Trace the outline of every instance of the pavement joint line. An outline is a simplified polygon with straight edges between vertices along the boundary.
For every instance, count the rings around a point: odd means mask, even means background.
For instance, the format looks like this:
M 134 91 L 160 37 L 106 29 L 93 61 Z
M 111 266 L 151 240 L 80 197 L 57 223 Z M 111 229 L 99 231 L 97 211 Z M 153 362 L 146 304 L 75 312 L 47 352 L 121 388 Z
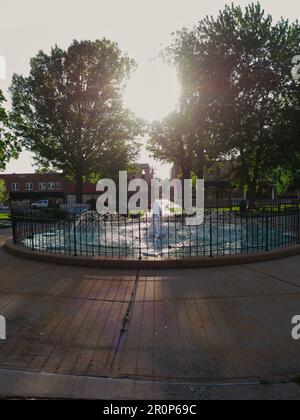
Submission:
M 280 297 L 295 296 L 300 295 L 300 291 L 293 293 L 284 293 L 266 294 L 231 296 L 196 297 L 174 298 L 150 299 L 135 299 L 135 302 L 139 303 L 142 302 L 148 303 L 159 302 L 168 302 L 201 301 L 227 300 L 242 299 L 260 298 L 269 297 Z M 28 293 L 20 293 L 8 291 L 0 291 L 0 296 L 10 295 L 13 296 L 20 296 L 33 297 L 65 299 L 83 301 L 105 302 L 126 304 L 131 302 L 131 300 L 122 300 L 94 298 L 88 298 L 76 296 L 56 295 L 52 294 Z
M 297 383 L 293 380 L 274 380 L 272 381 L 267 381 L 266 383 L 262 383 L 261 381 L 252 382 L 228 383 L 221 384 L 223 383 L 221 383 L 206 385 L 203 384 L 202 386 L 206 387 L 202 390 L 200 386 L 200 393 L 198 394 L 196 399 L 204 399 L 207 392 L 213 389 L 231 388 L 243 386 L 261 386 L 265 387 L 273 385 L 282 385 L 293 384 Z
M 224 300 L 245 299 L 254 298 L 275 297 L 292 296 L 296 296 L 300 295 L 300 292 L 294 293 L 281 293 L 273 294 L 251 295 L 234 296 L 216 297 L 209 297 L 203 298 L 205 297 L 176 298 L 151 299 L 137 299 L 136 302 L 144 302 L 148 303 L 159 302 L 172 302 L 199 301 L 205 301 Z
M 266 276 L 276 280 L 283 283 L 288 284 L 299 289 L 300 289 L 300 286 L 294 283 L 287 280 L 284 280 L 278 277 L 263 271 L 261 271 L 259 270 L 246 265 L 241 265 L 245 268 L 249 270 L 257 273 L 260 274 L 266 275 Z
M 128 307 L 125 315 L 123 321 L 115 351 L 113 356 L 108 370 L 107 377 L 110 377 L 114 363 L 120 348 L 123 335 L 124 335 L 128 328 L 128 326 L 134 305 L 137 292 L 140 269 L 137 269 L 136 276 L 133 289 L 131 294 L 131 298 L 129 302 L 125 302 L 128 303 Z
M 237 377 L 234 382 L 229 382 L 230 378 L 221 382 L 202 382 L 200 381 L 196 382 L 192 380 L 190 381 L 161 380 L 151 380 L 126 378 L 110 377 L 103 375 L 86 375 L 64 374 L 30 370 L 12 369 L 5 367 L 0 367 L 0 378 L 2 373 L 21 374 L 27 375 L 32 374 L 36 376 L 62 377 L 69 378 L 94 379 L 105 380 L 113 382 L 121 382 L 126 383 L 126 382 L 143 384 L 166 385 L 188 386 L 197 388 L 202 387 L 211 388 L 215 387 L 220 388 L 226 388 L 242 386 L 252 386 L 263 385 L 261 386 L 277 385 L 296 384 L 296 381 L 290 378 L 284 379 L 280 379 L 266 380 L 264 383 L 256 378 L 252 380 L 249 378 L 241 378 L 241 381 L 237 381 Z
M 108 378 L 106 375 L 105 378 L 112 379 L 121 380 L 127 380 L 154 384 L 158 383 L 163 384 L 173 384 L 177 385 L 182 384 L 190 384 L 206 386 L 214 385 L 218 386 L 237 385 L 237 386 L 242 384 L 249 385 L 255 385 L 263 383 L 264 384 L 286 383 L 294 383 L 294 376 L 289 375 L 281 376 L 274 376 L 269 378 L 265 376 L 235 376 L 208 378 L 210 377 L 191 377 L 185 376 L 178 379 L 174 376 L 156 376 L 154 380 L 154 376 L 147 375 L 129 374 L 123 373 L 119 376 L 111 376 Z
M 38 294 L 30 293 L 18 293 L 7 291 L 0 291 L 0 296 L 3 295 L 21 296 L 32 297 L 43 297 L 47 298 L 48 297 L 52 298 L 65 299 L 75 300 L 84 301 L 92 301 L 96 302 L 97 301 L 101 302 L 120 303 L 128 303 L 131 301 L 127 300 L 120 300 L 108 299 L 102 298 L 104 299 L 94 298 L 96 299 L 91 298 L 87 298 L 72 296 L 59 295 L 47 294 L 42 294 L 36 293 Z
M 280 384 L 297 383 L 290 378 L 284 379 L 277 379 L 266 381 L 266 383 L 262 383 L 261 381 L 256 378 L 252 380 L 249 378 L 241 378 L 240 383 L 236 377 L 234 382 L 227 382 L 231 380 L 231 379 L 224 380 L 224 382 L 215 382 L 211 381 L 203 382 L 200 381 L 196 382 L 191 379 L 191 381 L 159 380 L 134 379 L 129 377 L 124 378 L 112 377 L 108 377 L 105 375 L 85 375 L 67 374 L 53 373 L 45 371 L 25 370 L 19 369 L 1 368 L 0 366 L 0 376 L 3 371 L 7 373 L 19 373 L 39 375 L 44 375 L 56 377 L 70 377 L 79 378 L 106 379 L 110 381 L 131 382 L 137 382 L 143 384 L 177 385 L 190 386 L 222 387 L 243 386 L 267 385 Z

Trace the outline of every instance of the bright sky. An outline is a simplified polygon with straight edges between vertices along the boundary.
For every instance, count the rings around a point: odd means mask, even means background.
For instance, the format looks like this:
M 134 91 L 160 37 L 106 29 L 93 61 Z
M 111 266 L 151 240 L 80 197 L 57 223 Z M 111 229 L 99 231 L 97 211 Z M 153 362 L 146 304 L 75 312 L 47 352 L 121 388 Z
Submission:
M 0 79 L 0 87 L 6 95 L 13 72 L 27 75 L 29 68 L 29 59 L 42 49 L 48 53 L 54 44 L 66 48 L 75 39 L 96 39 L 104 36 L 119 43 L 120 48 L 137 61 L 139 67 L 129 83 L 124 99 L 127 106 L 142 117 L 151 120 L 164 117 L 175 108 L 179 91 L 175 71 L 156 58 L 159 50 L 170 42 L 172 32 L 183 27 L 191 27 L 208 14 L 216 15 L 226 2 L 226 0 L 64 0 L 0 0 L 0 14 L 1 18 L 0 35 L 0 55 L 4 56 L 7 64 L 5 81 Z M 262 0 L 261 4 L 277 19 L 283 16 L 295 20 L 300 16 L 300 0 Z M 5 172 L 32 172 L 32 160 L 29 153 L 23 153 L 20 159 L 9 164 Z M 143 162 L 149 162 L 156 168 L 158 176 L 168 177 L 170 165 L 163 165 L 150 159 L 147 153 L 144 149 L 139 160 Z M 233 1 L 244 6 L 251 0 Z

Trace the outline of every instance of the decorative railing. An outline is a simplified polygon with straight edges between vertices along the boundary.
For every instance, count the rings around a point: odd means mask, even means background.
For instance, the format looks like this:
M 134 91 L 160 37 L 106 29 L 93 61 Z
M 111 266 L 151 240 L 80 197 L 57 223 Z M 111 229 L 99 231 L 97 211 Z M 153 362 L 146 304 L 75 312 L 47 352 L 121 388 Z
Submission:
M 12 222 L 14 243 L 35 251 L 75 256 L 100 256 L 106 258 L 163 259 L 179 259 L 204 256 L 215 257 L 231 254 L 242 254 L 263 252 L 292 246 L 300 242 L 300 208 L 298 203 L 267 203 L 251 211 L 238 206 L 228 207 L 217 207 L 211 204 L 204 212 L 204 222 L 197 226 L 187 226 L 186 221 L 186 215 L 177 213 L 159 217 L 143 213 L 132 215 L 127 217 L 115 215 L 100 216 L 96 211 L 85 211 L 80 215 L 61 209 L 34 210 L 30 209 L 12 210 Z

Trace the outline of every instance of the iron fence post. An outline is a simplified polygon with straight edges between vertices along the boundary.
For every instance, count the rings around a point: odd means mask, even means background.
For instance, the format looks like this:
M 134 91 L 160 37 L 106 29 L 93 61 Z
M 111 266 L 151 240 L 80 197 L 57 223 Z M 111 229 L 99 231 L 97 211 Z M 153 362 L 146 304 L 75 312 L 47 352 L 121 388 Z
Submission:
M 213 255 L 213 251 L 212 247 L 213 249 L 212 238 L 212 214 L 210 210 L 210 256 L 212 259 Z
M 32 251 L 34 251 L 34 228 L 33 219 L 31 216 L 31 227 L 32 243 Z
M 77 255 L 77 251 L 76 234 L 76 218 L 74 213 L 73 218 L 73 232 L 74 248 L 74 255 L 72 256 L 76 257 Z
M 17 223 L 15 215 L 12 212 L 11 216 L 12 224 L 13 241 L 14 244 L 18 243 L 17 242 L 16 231 Z
M 270 251 L 269 250 L 269 218 L 268 211 L 267 209 L 266 218 L 266 252 Z
M 300 214 L 299 205 L 297 205 L 297 244 L 300 244 Z
M 142 257 L 142 250 L 141 246 L 142 248 L 141 241 L 141 217 L 140 214 L 138 219 L 139 221 L 139 258 L 141 261 Z

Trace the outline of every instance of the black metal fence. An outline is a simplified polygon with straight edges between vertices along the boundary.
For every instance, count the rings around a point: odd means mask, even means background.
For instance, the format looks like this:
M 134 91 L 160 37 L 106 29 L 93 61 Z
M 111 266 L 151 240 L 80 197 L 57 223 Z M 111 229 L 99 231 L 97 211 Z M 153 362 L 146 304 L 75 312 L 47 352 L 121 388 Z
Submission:
M 279 202 L 266 202 L 264 205 L 252 210 L 245 210 L 238 206 L 226 207 L 217 207 L 211 204 L 204 212 L 204 221 L 198 226 L 188 226 L 186 222 L 186 216 L 180 212 L 159 217 L 142 213 L 129 216 L 108 215 L 102 216 L 93 211 L 85 211 L 79 216 L 67 211 L 54 209 L 42 210 L 14 210 L 11 217 L 12 221 L 14 243 L 35 251 L 76 256 L 100 256 L 106 258 L 165 259 L 178 259 L 204 256 L 215 257 L 230 254 L 241 254 L 268 251 L 292 246 L 300 242 L 300 207 L 298 203 L 290 204 Z

